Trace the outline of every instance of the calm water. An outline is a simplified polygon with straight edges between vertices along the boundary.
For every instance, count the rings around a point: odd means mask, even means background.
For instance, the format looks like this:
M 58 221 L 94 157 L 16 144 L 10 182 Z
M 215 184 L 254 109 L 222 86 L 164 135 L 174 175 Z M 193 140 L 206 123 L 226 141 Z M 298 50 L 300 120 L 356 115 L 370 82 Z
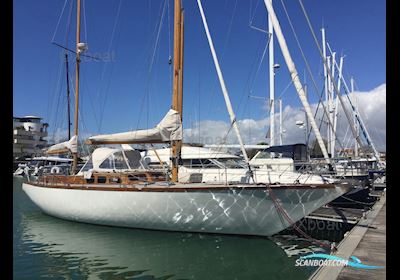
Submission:
M 21 189 L 22 179 L 16 178 L 13 185 L 14 257 L 14 279 L 268 279 L 306 279 L 313 272 L 305 268 L 294 266 L 298 252 L 309 253 L 310 244 L 305 244 L 302 249 L 294 238 L 285 236 L 272 238 L 275 241 L 265 238 L 182 233 L 116 228 L 70 222 L 44 215 L 30 200 Z

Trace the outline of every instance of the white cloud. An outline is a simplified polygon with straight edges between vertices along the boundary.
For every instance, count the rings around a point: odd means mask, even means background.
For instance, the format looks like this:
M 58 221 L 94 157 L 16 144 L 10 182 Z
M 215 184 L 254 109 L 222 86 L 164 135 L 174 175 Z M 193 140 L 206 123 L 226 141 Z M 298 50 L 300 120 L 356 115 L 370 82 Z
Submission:
M 349 95 L 353 101 L 355 96 L 356 98 L 361 116 L 370 135 L 378 150 L 386 151 L 386 84 L 383 84 L 378 87 L 368 92 L 355 92 Z M 204 120 L 190 128 L 184 130 L 184 137 L 185 142 L 192 142 L 209 144 L 232 143 L 238 143 L 238 142 L 233 130 L 228 122 L 209 120 Z M 299 108 L 285 106 L 283 114 L 285 132 L 284 137 L 284 144 L 304 143 L 305 135 L 305 130 L 299 128 L 296 124 L 297 120 L 305 121 L 305 113 Z M 265 137 L 269 126 L 269 117 L 257 120 L 253 119 L 243 119 L 238 121 L 240 131 L 245 143 L 250 144 L 255 144 L 262 141 L 269 142 Z M 340 105 L 337 129 L 339 141 L 345 146 L 352 146 L 354 142 L 348 123 L 347 119 Z M 275 135 L 277 135 L 279 128 L 279 112 L 276 116 L 276 130 Z M 324 138 L 326 134 L 326 124 L 321 126 L 321 133 Z M 322 115 L 322 110 L 321 106 L 317 115 L 317 125 Z M 317 104 L 311 104 L 312 110 L 315 112 Z M 347 102 L 347 97 L 343 95 L 343 99 Z M 313 138 L 313 132 L 311 137 Z

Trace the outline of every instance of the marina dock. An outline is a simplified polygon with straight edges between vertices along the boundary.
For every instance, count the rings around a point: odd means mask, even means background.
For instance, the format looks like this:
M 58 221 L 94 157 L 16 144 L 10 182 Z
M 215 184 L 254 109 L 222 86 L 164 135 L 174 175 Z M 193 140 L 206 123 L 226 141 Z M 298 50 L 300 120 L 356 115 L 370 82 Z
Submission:
M 357 224 L 363 216 L 364 211 L 361 209 L 344 208 L 330 207 L 322 207 L 305 217 L 308 219 L 319 220 L 323 220 L 327 221 L 344 223 L 353 224 Z
M 348 267 L 327 267 L 320 267 L 308 280 L 333 279 L 349 280 L 366 279 L 385 279 L 386 275 L 386 197 L 383 193 L 379 200 L 367 214 L 345 237 L 338 246 L 338 251 L 332 255 L 347 259 L 354 255 L 360 259 L 365 264 L 371 265 L 384 266 L 382 269 L 363 269 Z

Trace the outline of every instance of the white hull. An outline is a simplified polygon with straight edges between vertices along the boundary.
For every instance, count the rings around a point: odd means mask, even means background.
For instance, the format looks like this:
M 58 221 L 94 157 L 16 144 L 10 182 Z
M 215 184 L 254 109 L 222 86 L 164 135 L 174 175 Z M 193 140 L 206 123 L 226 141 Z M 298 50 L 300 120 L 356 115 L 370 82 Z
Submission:
M 288 222 L 282 220 L 265 188 L 251 189 L 245 189 L 201 190 L 186 192 L 121 191 L 86 190 L 38 187 L 24 182 L 23 189 L 34 203 L 40 207 L 47 214 L 64 219 L 73 221 L 113 226 L 150 229 L 174 231 L 197 232 L 269 236 L 275 234 L 289 226 Z M 297 221 L 346 192 L 347 187 L 335 187 L 333 188 L 305 188 L 301 189 L 275 188 L 273 192 L 293 221 Z

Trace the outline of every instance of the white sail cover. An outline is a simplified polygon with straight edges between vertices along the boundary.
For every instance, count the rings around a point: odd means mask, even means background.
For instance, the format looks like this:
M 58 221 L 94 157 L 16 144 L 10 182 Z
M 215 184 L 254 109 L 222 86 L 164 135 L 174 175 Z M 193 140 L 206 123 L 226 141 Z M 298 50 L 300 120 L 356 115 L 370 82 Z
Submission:
M 122 144 L 145 143 L 154 143 L 167 142 L 175 140 L 182 140 L 182 124 L 179 113 L 171 108 L 161 121 L 155 128 L 144 130 L 139 130 L 114 134 L 100 135 L 89 137 L 86 142 L 88 144 Z
M 75 135 L 68 141 L 67 141 L 60 143 L 54 145 L 48 148 L 46 152 L 48 154 L 53 154 L 67 152 L 69 151 L 73 153 L 77 153 L 77 136 Z

